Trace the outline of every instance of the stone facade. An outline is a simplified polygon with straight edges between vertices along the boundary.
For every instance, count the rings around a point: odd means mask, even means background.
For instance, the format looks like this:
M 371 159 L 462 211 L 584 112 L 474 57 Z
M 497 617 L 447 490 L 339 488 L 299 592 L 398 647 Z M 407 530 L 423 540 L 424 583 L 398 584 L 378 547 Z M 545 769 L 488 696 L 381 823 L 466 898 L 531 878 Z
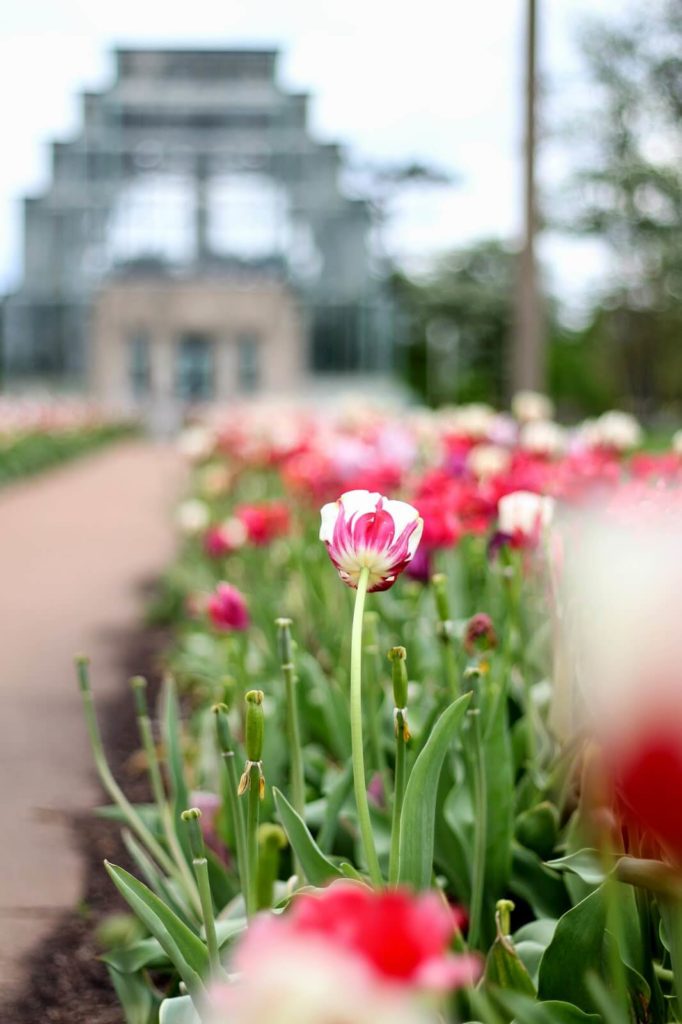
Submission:
M 139 276 L 106 284 L 94 298 L 91 331 L 90 390 L 100 399 L 143 411 L 158 431 L 171 430 L 187 407 L 249 396 L 291 395 L 304 387 L 307 370 L 302 313 L 291 290 L 285 284 L 256 276 L 235 281 L 231 278 L 168 280 L 160 276 Z

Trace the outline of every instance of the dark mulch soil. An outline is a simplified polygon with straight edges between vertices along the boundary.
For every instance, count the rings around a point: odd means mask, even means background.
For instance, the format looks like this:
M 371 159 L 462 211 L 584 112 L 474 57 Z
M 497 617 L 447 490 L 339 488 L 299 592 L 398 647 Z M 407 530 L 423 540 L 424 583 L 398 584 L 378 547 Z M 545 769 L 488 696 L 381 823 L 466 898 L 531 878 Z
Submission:
M 73 819 L 73 829 L 85 868 L 85 890 L 79 907 L 65 914 L 32 955 L 28 967 L 28 983 L 13 1003 L 0 1008 L 0 1024 L 123 1024 L 123 1017 L 105 967 L 97 958 L 101 952 L 94 937 L 95 926 L 108 914 L 126 909 L 101 864 L 105 858 L 131 869 L 129 859 L 120 839 L 120 826 L 87 813 Z M 98 718 L 110 764 L 117 779 L 132 801 L 149 800 L 146 778 L 135 766 L 134 753 L 140 748 L 132 698 L 127 682 L 129 675 L 142 674 L 148 677 L 150 702 L 154 702 L 160 681 L 158 669 L 161 654 L 169 639 L 164 630 L 152 629 L 122 639 L 120 692 L 109 703 L 98 702 L 94 681 Z M 108 798 L 103 794 L 102 803 L 109 803 Z

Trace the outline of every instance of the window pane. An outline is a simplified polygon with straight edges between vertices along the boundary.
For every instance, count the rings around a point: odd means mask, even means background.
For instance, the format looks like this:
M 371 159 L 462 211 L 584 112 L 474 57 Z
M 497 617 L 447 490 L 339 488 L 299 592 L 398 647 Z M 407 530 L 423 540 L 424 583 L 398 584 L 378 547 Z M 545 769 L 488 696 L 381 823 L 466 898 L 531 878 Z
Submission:
M 129 373 L 131 389 L 134 396 L 139 397 L 148 393 L 150 384 L 150 369 L 149 338 L 145 332 L 137 332 L 129 338 Z
M 181 338 L 177 356 L 177 390 L 179 397 L 188 401 L 201 401 L 210 399 L 213 395 L 214 360 L 213 355 L 213 340 L 207 336 L 195 334 L 188 334 Z
M 260 342 L 258 336 L 252 333 L 244 333 L 239 336 L 237 341 L 238 347 L 238 385 L 240 391 L 250 393 L 258 390 L 260 383 Z

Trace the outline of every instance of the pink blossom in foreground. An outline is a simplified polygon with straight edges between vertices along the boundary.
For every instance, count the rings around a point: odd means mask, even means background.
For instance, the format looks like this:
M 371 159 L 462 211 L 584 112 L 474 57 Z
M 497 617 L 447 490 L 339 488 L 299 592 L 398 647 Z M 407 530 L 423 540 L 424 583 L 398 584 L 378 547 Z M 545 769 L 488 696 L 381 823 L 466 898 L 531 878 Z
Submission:
M 682 636 L 679 611 L 682 594 L 682 488 L 630 480 L 605 500 L 574 511 L 573 518 L 563 526 L 565 558 L 557 594 L 564 674 L 564 691 L 555 688 L 555 723 L 590 737 L 595 765 L 588 788 L 596 805 L 606 806 L 620 829 L 616 844 L 635 856 L 663 858 L 682 868 L 682 670 Z
M 342 580 L 350 586 L 356 589 L 363 567 L 369 570 L 368 591 L 388 590 L 413 558 L 422 535 L 423 521 L 414 507 L 404 502 L 385 498 L 380 493 L 363 490 L 346 491 L 336 502 L 326 504 L 321 511 L 320 539 L 325 543 L 330 557 Z
M 449 944 L 464 919 L 463 913 L 450 907 L 433 891 L 415 894 L 405 889 L 377 891 L 355 884 L 341 881 L 334 883 L 317 895 L 302 896 L 295 901 L 284 923 L 297 934 L 319 936 L 359 956 L 379 978 L 401 986 L 430 989 L 449 990 L 473 983 L 479 975 L 479 962 L 476 956 L 450 954 Z
M 208 1024 L 347 1024 L 437 1024 L 439 1018 L 416 999 L 406 998 L 402 991 L 377 982 L 362 961 L 345 951 L 315 937 L 292 935 L 287 931 L 263 929 L 257 920 L 249 928 L 248 955 L 244 949 L 238 956 L 238 966 L 242 973 L 238 981 L 231 984 L 216 983 L 210 987 L 202 1019 Z M 259 942 L 249 941 L 252 933 Z
M 248 627 L 250 619 L 245 599 L 238 589 L 225 582 L 219 582 L 215 591 L 209 598 L 207 604 L 207 611 L 212 624 L 218 629 L 223 631 L 238 630 L 244 630 Z
M 452 954 L 448 947 L 464 916 L 450 907 L 434 892 L 415 894 L 405 889 L 378 892 L 354 883 L 340 881 L 316 892 L 298 895 L 284 914 L 260 916 L 251 926 L 238 948 L 232 965 L 241 979 L 235 984 L 212 989 L 210 1024 L 255 1024 L 266 1020 L 272 1024 L 332 1024 L 424 1024 L 438 1019 L 421 1000 L 422 994 L 451 991 L 477 982 L 482 967 L 478 956 Z

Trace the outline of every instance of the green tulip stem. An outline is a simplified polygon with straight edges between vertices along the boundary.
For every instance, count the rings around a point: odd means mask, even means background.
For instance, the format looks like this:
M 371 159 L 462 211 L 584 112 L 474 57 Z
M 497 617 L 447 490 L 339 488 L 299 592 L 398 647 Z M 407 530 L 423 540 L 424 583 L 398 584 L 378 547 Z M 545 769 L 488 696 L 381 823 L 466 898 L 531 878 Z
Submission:
M 305 781 L 297 698 L 297 680 L 293 659 L 290 628 L 292 620 L 280 617 L 276 622 L 279 634 L 280 661 L 285 687 L 286 713 L 290 767 L 291 802 L 294 808 L 303 820 L 305 820 Z M 294 856 L 294 869 L 299 881 L 303 879 L 303 871 L 297 856 Z
M 405 790 L 406 778 L 406 722 L 403 709 L 395 709 L 395 765 L 394 798 L 392 817 L 389 868 L 389 882 L 394 885 L 398 883 L 401 816 Z
M 469 937 L 471 947 L 476 948 L 480 942 L 481 932 L 486 859 L 487 833 L 486 769 L 480 722 L 480 710 L 472 709 L 469 713 L 473 743 L 473 769 L 475 818 L 474 829 L 474 845 L 472 869 L 470 910 L 470 926 Z
M 229 723 L 227 706 L 223 704 L 218 704 L 213 707 L 215 718 L 217 737 L 226 776 L 226 784 L 225 789 L 230 812 L 232 828 L 235 840 L 237 868 L 242 892 L 246 892 L 247 884 L 247 849 L 244 819 L 241 803 L 238 794 L 239 780 L 236 767 L 235 754 Z
M 431 580 L 434 592 L 438 617 L 437 630 L 444 676 L 451 694 L 452 699 L 456 700 L 461 694 L 460 685 L 460 674 L 455 650 L 449 597 L 447 590 L 447 577 L 441 573 L 436 573 Z
M 190 846 L 193 858 L 193 865 L 200 897 L 202 917 L 204 925 L 211 972 L 215 975 L 221 972 L 221 967 L 213 904 L 206 856 L 203 837 L 200 825 L 201 811 L 195 807 L 182 812 L 181 816 L 188 829 Z
M 382 696 L 380 658 L 377 630 L 378 616 L 374 610 L 364 614 L 363 635 L 364 664 L 366 683 L 366 695 L 369 712 L 368 728 L 369 734 L 369 747 L 372 757 L 372 767 L 380 775 L 384 791 L 389 792 L 389 775 L 386 758 L 382 742 L 381 725 L 381 716 Z
M 146 697 L 146 680 L 141 676 L 135 676 L 130 682 L 134 694 L 138 727 L 143 748 L 146 758 L 151 787 L 168 846 L 183 882 L 183 886 L 196 912 L 201 912 L 201 896 L 177 836 L 171 808 L 166 795 L 155 745 Z
M 85 657 L 77 657 L 76 664 L 86 725 L 97 770 L 104 788 L 114 803 L 118 806 L 131 829 L 145 846 L 166 874 L 183 883 L 182 879 L 175 864 L 146 825 L 134 807 L 128 800 L 113 776 L 107 761 L 97 721 L 89 676 L 89 660 Z
M 372 883 L 376 886 L 382 886 L 382 878 L 374 841 L 367 795 L 364 760 L 362 701 L 362 638 L 364 609 L 369 577 L 369 569 L 365 567 L 361 570 L 357 586 L 352 625 L 350 681 L 350 713 L 353 777 L 359 828 L 366 861 Z
M 256 914 L 258 909 L 258 865 L 259 861 L 258 834 L 260 803 L 261 767 L 259 763 L 251 763 L 248 769 L 246 841 L 247 855 L 247 872 L 246 911 L 249 918 Z

